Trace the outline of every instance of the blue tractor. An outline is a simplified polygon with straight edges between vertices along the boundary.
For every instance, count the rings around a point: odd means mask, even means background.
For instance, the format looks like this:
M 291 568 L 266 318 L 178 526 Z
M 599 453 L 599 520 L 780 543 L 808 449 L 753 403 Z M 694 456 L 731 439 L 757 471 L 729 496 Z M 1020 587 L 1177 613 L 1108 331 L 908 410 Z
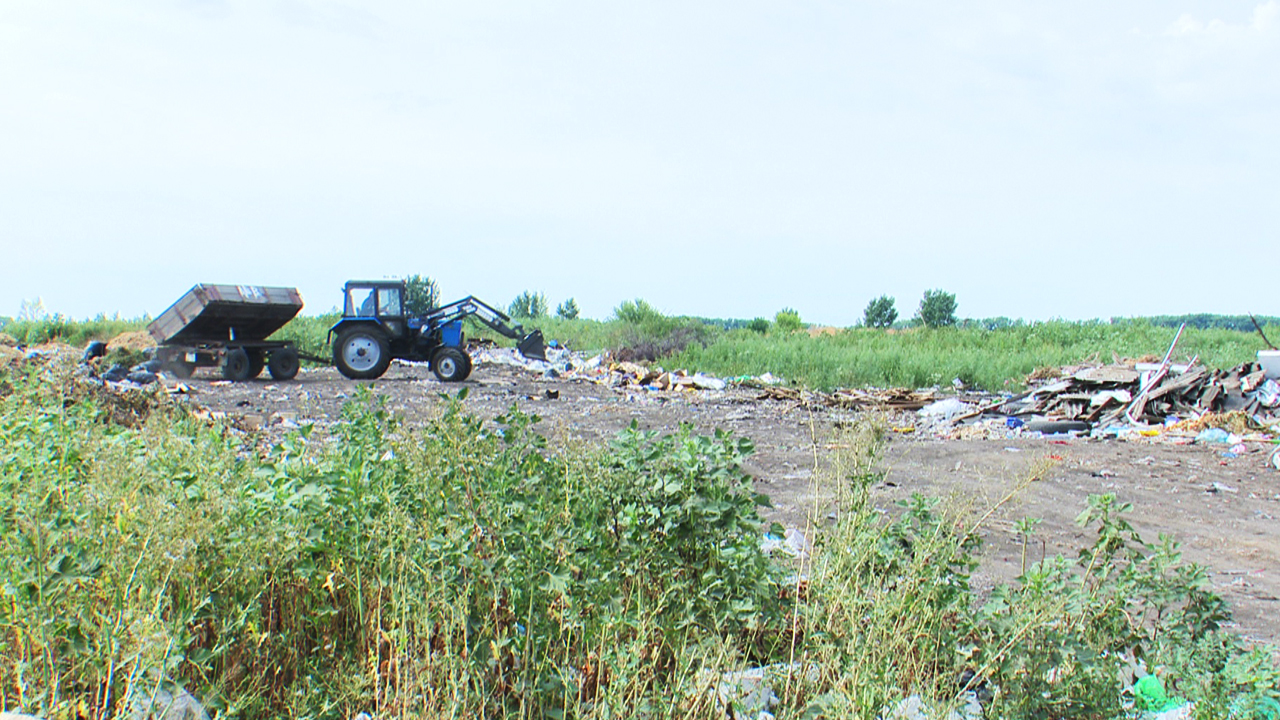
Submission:
M 527 333 L 507 315 L 472 296 L 435 308 L 420 316 L 409 316 L 405 309 L 406 287 L 403 281 L 349 281 L 344 287 L 343 317 L 329 331 L 334 363 L 342 374 L 351 379 L 373 379 L 384 375 L 392 359 L 427 362 L 436 376 L 443 382 L 457 382 L 467 379 L 472 368 L 463 333 L 463 320 L 472 317 L 506 337 L 517 340 L 518 351 L 526 357 L 545 361 L 545 342 L 540 329 Z

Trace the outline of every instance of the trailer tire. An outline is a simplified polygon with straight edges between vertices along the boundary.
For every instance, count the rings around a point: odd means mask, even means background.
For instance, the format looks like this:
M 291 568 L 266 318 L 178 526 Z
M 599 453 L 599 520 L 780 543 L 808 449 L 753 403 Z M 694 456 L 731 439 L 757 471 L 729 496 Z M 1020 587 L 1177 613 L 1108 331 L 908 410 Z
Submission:
M 196 368 L 195 364 L 180 358 L 172 358 L 162 366 L 162 370 L 166 371 L 179 379 L 186 380 L 192 377 Z
M 250 376 L 251 362 L 248 354 L 243 348 L 237 348 L 227 352 L 224 358 L 222 368 L 222 374 L 225 379 L 233 382 L 247 380 Z
M 390 365 L 391 355 L 388 341 L 380 330 L 370 327 L 353 327 L 340 332 L 333 346 L 333 356 L 334 364 L 343 375 L 351 379 L 374 379 L 382 376 Z
M 267 362 L 265 354 L 262 350 L 248 350 L 247 352 L 249 359 L 248 379 L 259 377 L 266 366 Z
M 439 380 L 443 382 L 459 382 L 466 379 L 471 369 L 470 357 L 464 352 L 454 347 L 443 347 L 438 350 L 433 357 L 431 365 L 433 371 Z
M 268 369 L 272 378 L 276 380 L 291 380 L 296 377 L 300 369 L 299 358 L 297 350 L 291 347 L 283 347 L 271 352 L 268 361 Z

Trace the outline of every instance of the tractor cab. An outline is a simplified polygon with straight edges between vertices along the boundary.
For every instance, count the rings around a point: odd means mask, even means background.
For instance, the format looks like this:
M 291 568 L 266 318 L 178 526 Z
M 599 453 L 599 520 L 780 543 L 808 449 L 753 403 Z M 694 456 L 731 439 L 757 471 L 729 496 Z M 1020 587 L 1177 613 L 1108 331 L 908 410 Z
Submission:
M 406 321 L 404 306 L 405 286 L 403 282 L 395 281 L 350 281 L 344 285 L 344 295 L 343 318 L 375 321 L 393 338 L 405 337 Z

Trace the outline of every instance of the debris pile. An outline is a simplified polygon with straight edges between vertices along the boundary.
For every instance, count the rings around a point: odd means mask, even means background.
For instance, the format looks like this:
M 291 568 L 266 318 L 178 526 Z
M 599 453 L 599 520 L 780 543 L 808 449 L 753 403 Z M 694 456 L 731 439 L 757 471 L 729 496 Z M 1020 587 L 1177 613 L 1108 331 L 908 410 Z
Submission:
M 604 353 L 587 358 L 580 353 L 557 347 L 548 347 L 546 361 L 525 358 L 512 349 L 487 346 L 481 346 L 470 351 L 475 364 L 493 364 L 521 368 L 540 374 L 547 378 L 578 379 L 614 387 L 634 387 L 658 391 L 702 390 L 720 391 L 726 389 L 731 382 L 703 373 L 691 373 L 682 369 L 668 371 L 659 366 L 649 366 L 627 361 L 615 361 Z M 762 387 L 779 381 L 775 377 L 750 378 Z
M 1132 424 L 1164 424 L 1170 419 L 1198 418 L 1208 413 L 1241 412 L 1249 416 L 1261 414 L 1273 415 L 1280 406 L 1280 384 L 1265 376 L 1265 371 L 1256 363 L 1245 363 L 1225 372 L 1194 365 L 1106 365 L 1081 368 L 1063 378 L 1034 387 L 1026 392 L 982 409 L 1010 416 L 1034 415 L 1054 419 L 1083 421 L 1095 425 Z
M 843 409 L 920 410 L 932 404 L 938 399 L 934 389 L 912 390 L 901 388 L 881 389 L 877 388 L 841 389 L 831 393 L 784 387 L 768 387 L 756 398 L 760 400 L 773 400 L 793 402 L 804 408 L 826 407 Z

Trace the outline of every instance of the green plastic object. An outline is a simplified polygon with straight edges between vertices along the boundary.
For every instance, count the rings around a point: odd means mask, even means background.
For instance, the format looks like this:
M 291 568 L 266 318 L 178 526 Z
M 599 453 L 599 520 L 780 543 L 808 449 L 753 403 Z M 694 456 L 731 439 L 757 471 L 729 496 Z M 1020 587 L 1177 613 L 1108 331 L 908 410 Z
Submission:
M 1135 706 L 1137 710 L 1159 713 L 1174 709 L 1185 704 L 1185 700 L 1178 698 L 1170 698 L 1167 694 L 1163 684 L 1157 675 L 1151 674 L 1141 678 L 1134 684 Z

